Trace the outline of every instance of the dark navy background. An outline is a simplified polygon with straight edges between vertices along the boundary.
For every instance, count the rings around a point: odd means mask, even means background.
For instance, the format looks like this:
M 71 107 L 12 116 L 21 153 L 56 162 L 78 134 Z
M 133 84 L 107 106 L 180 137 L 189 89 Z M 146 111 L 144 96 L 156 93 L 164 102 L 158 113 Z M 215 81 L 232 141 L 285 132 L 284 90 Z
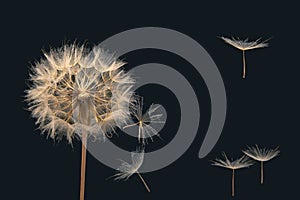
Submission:
M 80 141 L 75 141 L 72 148 L 66 141 L 56 142 L 41 134 L 26 108 L 23 97 L 28 81 L 28 67 L 43 56 L 41 49 L 47 50 L 75 40 L 80 43 L 85 42 L 90 47 L 119 32 L 138 27 L 153 26 L 169 28 L 184 33 L 197 41 L 206 49 L 217 65 L 224 81 L 228 100 L 228 109 L 226 123 L 222 134 L 214 149 L 203 159 L 198 159 L 198 152 L 207 129 L 210 115 L 210 101 L 205 84 L 189 63 L 177 56 L 167 52 L 151 49 L 132 52 L 121 57 L 127 62 L 126 69 L 148 62 L 156 62 L 170 65 L 182 73 L 190 82 L 198 95 L 201 111 L 200 129 L 194 143 L 181 158 L 171 165 L 161 170 L 143 175 L 152 190 L 148 194 L 136 174 L 126 182 L 116 182 L 107 178 L 114 174 L 115 170 L 108 168 L 87 154 L 86 200 L 127 198 L 134 199 L 152 199 L 175 198 L 200 199 L 230 199 L 231 175 L 229 170 L 213 167 L 209 160 L 217 158 L 223 150 L 231 157 L 241 156 L 240 150 L 248 145 L 257 144 L 267 147 L 275 147 L 280 144 L 281 155 L 265 165 L 265 182 L 263 186 L 259 184 L 259 164 L 247 169 L 236 171 L 236 199 L 274 199 L 296 197 L 299 177 L 298 140 L 299 82 L 299 43 L 297 29 L 299 16 L 296 11 L 296 6 L 287 4 L 265 4 L 248 1 L 243 4 L 226 3 L 200 3 L 193 5 L 186 3 L 140 2 L 135 4 L 113 2 L 110 4 L 99 1 L 94 4 L 83 1 L 79 2 L 59 3 L 50 1 L 43 3 L 12 3 L 2 5 L 1 20 L 1 76 L 2 133 L 1 158 L 1 173 L 2 190 L 5 199 L 61 199 L 68 200 L 79 199 L 80 157 L 81 145 Z M 144 96 L 146 104 L 161 103 L 167 108 L 169 117 L 161 135 L 163 140 L 155 139 L 154 143 L 149 144 L 148 150 L 154 150 L 163 147 L 176 133 L 180 116 L 178 102 L 171 91 L 158 85 L 148 85 L 139 89 L 139 93 Z M 261 37 L 265 39 L 273 37 L 268 48 L 246 52 L 246 60 L 248 68 L 247 79 L 242 79 L 242 53 L 220 40 L 216 36 L 238 36 L 252 40 Z M 119 132 L 119 136 L 113 139 L 121 147 L 129 150 L 133 149 L 132 141 Z

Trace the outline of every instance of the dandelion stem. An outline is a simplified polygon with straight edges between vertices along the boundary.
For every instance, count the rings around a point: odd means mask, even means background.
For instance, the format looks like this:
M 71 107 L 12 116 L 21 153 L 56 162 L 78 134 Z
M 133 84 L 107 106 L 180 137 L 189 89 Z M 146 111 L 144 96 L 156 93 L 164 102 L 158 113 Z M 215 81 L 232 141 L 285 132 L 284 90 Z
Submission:
M 235 188 L 234 190 L 235 184 L 235 171 L 233 168 L 232 173 L 232 196 L 236 195 L 235 194 Z
M 84 200 L 85 186 L 85 182 L 86 166 L 86 150 L 87 140 L 87 136 L 86 134 L 82 134 L 82 150 L 81 155 L 82 153 L 81 158 L 81 173 L 80 190 L 80 200 Z
M 85 183 L 86 165 L 86 155 L 87 137 L 87 132 L 83 131 L 85 132 L 82 132 L 82 143 L 81 162 L 81 172 L 80 191 L 80 200 L 84 200 L 85 187 Z M 80 102 L 79 105 L 79 114 L 78 119 L 80 123 L 88 125 L 90 122 L 89 111 L 89 103 L 86 99 L 86 101 Z
M 260 179 L 261 184 L 263 184 L 264 178 L 264 174 L 263 161 L 261 161 L 261 181 Z
M 246 67 L 245 54 L 245 50 L 241 51 L 243 52 L 243 78 L 247 77 L 246 76 Z
M 143 178 L 142 177 L 140 173 L 138 171 L 137 173 L 138 175 L 142 181 L 148 192 L 150 192 L 150 190 L 147 184 Z

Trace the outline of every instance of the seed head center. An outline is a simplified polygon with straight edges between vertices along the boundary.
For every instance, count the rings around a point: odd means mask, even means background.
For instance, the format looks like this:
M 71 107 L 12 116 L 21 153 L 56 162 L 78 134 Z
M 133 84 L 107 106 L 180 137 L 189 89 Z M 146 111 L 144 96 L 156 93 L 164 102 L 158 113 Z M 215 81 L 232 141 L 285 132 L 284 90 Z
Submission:
M 90 93 L 86 90 L 79 90 L 78 97 L 78 99 L 83 100 L 89 97 L 90 95 Z

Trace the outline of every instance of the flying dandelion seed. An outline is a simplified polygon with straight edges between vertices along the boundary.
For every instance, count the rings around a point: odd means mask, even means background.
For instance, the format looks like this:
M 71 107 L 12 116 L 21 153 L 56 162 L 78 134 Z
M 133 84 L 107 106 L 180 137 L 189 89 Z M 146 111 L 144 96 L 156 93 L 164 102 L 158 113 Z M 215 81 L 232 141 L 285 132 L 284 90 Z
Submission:
M 132 165 L 122 160 L 121 161 L 121 166 L 116 170 L 120 171 L 112 177 L 115 177 L 114 181 L 115 180 L 119 180 L 124 179 L 125 181 L 129 179 L 132 175 L 136 173 L 139 177 L 143 183 L 148 192 L 150 192 L 150 190 L 147 184 L 141 175 L 138 171 L 142 164 L 144 159 L 144 149 L 140 149 L 135 152 L 131 152 Z
M 269 39 L 265 41 L 259 41 L 262 39 L 258 39 L 255 41 L 249 42 L 248 39 L 242 40 L 241 41 L 238 37 L 237 39 L 233 37 L 232 38 L 232 39 L 227 38 L 223 37 L 219 37 L 223 40 L 228 44 L 242 51 L 243 61 L 243 73 L 242 77 L 245 78 L 246 76 L 246 66 L 245 55 L 245 51 L 254 49 L 268 47 L 268 43 L 266 43 Z
M 130 124 L 123 127 L 123 129 L 128 128 L 134 126 L 138 126 L 138 141 L 143 144 L 145 144 L 146 138 L 148 137 L 153 141 L 152 135 L 153 136 L 154 135 L 159 136 L 158 132 L 151 125 L 150 127 L 150 123 L 166 123 L 163 121 L 159 119 L 162 117 L 162 114 L 155 114 L 155 113 L 160 106 L 154 106 L 153 103 L 145 113 L 143 113 L 143 98 L 141 97 L 135 99 L 135 103 L 133 103 L 131 114 L 134 116 L 136 123 Z
M 259 148 L 258 145 L 256 145 L 252 147 L 248 147 L 248 149 L 243 151 L 244 154 L 253 159 L 260 162 L 260 183 L 263 184 L 264 180 L 264 162 L 266 162 L 270 160 L 279 155 L 280 152 L 279 147 L 278 147 L 274 149 Z
M 240 158 L 233 161 L 230 161 L 227 157 L 225 153 L 223 153 L 223 159 L 215 159 L 212 164 L 212 165 L 221 167 L 229 169 L 233 170 L 232 171 L 232 179 L 231 183 L 232 189 L 231 193 L 233 197 L 235 194 L 235 171 L 239 169 L 245 168 L 250 166 L 253 165 L 253 162 L 250 160 L 245 155 Z
M 44 53 L 45 58 L 35 64 L 32 68 L 32 72 L 30 76 L 31 85 L 26 92 L 26 99 L 29 105 L 29 110 L 32 111 L 32 116 L 37 119 L 36 123 L 43 132 L 54 139 L 60 139 L 65 136 L 70 144 L 74 138 L 81 138 L 82 142 L 81 184 L 80 189 L 80 200 L 84 199 L 85 172 L 86 164 L 86 146 L 88 137 L 93 137 L 97 139 L 104 139 L 112 134 L 118 126 L 125 125 L 130 115 L 128 108 L 131 100 L 133 79 L 120 68 L 125 64 L 113 55 L 96 46 L 91 51 L 83 46 L 74 45 L 66 45 L 61 48 L 55 50 L 51 50 L 50 53 Z

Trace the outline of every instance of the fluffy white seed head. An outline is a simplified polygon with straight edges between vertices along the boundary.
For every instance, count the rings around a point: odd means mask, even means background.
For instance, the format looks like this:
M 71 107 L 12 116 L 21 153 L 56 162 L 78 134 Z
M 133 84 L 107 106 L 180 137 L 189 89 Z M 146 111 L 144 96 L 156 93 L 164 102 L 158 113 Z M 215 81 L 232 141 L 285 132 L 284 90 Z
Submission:
M 124 72 L 121 68 L 125 63 L 119 60 L 113 55 L 96 46 L 90 50 L 85 47 L 74 45 L 66 45 L 61 48 L 52 50 L 48 53 L 44 53 L 45 57 L 35 64 L 30 75 L 31 84 L 29 88 L 26 92 L 26 99 L 29 105 L 29 110 L 32 111 L 32 116 L 38 120 L 36 122 L 42 131 L 47 133 L 52 138 L 59 139 L 65 135 L 70 143 L 73 137 L 78 136 L 85 133 L 96 138 L 105 138 L 106 134 L 112 133 L 117 127 L 125 124 L 130 115 L 128 107 L 131 103 L 131 97 L 133 92 L 131 88 L 134 82 L 130 75 Z

